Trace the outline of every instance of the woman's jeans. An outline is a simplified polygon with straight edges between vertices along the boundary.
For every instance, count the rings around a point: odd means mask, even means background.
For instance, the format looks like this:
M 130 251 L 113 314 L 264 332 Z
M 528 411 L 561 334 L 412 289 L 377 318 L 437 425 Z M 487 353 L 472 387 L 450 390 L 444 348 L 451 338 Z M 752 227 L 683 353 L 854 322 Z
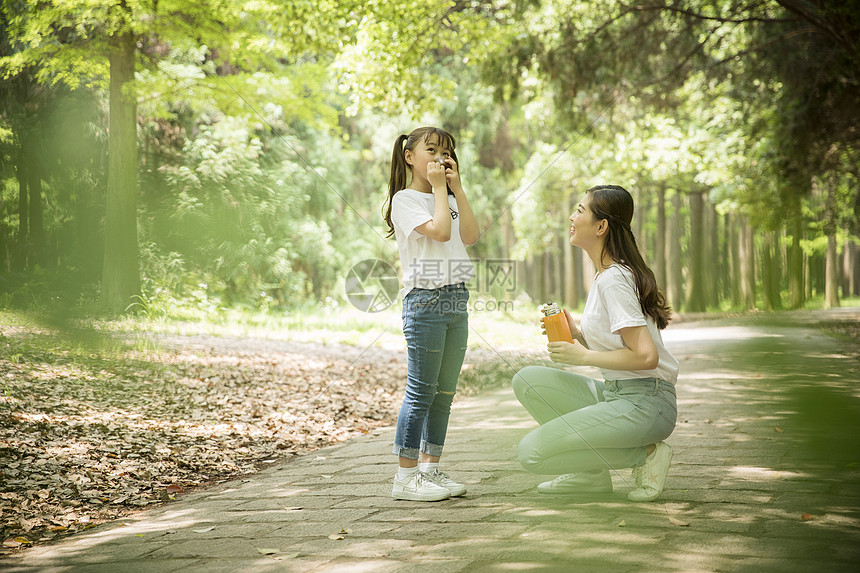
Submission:
M 419 451 L 432 456 L 440 456 L 444 445 L 451 407 L 466 350 L 468 334 L 468 291 L 463 283 L 432 289 L 413 288 L 404 299 L 402 317 L 408 353 L 407 382 L 405 395 L 398 417 L 393 453 L 404 458 L 419 459 Z
M 603 382 L 556 368 L 529 366 L 520 371 L 513 377 L 513 388 L 518 399 L 540 425 L 521 440 L 518 449 L 519 460 L 526 470 L 540 474 L 561 474 L 633 467 L 645 462 L 646 446 L 664 440 L 673 432 L 677 416 L 676 396 L 673 384 L 653 378 L 644 378 Z

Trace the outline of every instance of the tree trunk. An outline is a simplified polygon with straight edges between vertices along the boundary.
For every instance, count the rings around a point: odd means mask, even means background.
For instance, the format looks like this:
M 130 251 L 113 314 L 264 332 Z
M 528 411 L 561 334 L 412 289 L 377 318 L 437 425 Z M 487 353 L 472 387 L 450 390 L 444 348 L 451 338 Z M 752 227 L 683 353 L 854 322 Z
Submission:
M 667 256 L 668 260 L 667 275 L 668 296 L 674 311 L 679 312 L 681 308 L 683 297 L 683 283 L 681 263 L 681 237 L 682 231 L 681 208 L 681 197 L 680 192 L 676 190 L 672 199 L 673 211 L 670 222 L 669 231 L 667 238 Z
M 742 306 L 747 310 L 752 310 L 756 308 L 756 285 L 755 262 L 754 235 L 752 230 L 747 222 L 744 219 L 740 224 L 739 257 L 739 263 L 741 295 Z
M 559 233 L 556 240 L 558 248 L 558 252 L 551 255 L 553 262 L 552 268 L 553 280 L 553 295 L 560 305 L 562 305 L 567 282 L 567 278 L 565 273 L 564 256 L 564 249 L 565 245 L 562 242 L 562 237 Z
M 842 298 L 847 298 L 853 296 L 855 288 L 855 276 L 853 263 L 854 259 L 854 253 L 855 245 L 851 239 L 850 229 L 845 227 L 845 235 L 846 239 L 843 246 L 842 261 Z
M 27 267 L 27 261 L 29 237 L 29 219 L 28 196 L 26 169 L 24 162 L 24 156 L 22 151 L 18 157 L 18 163 L 16 171 L 16 176 L 19 188 L 18 197 L 18 217 L 19 221 L 15 253 L 13 260 L 13 268 L 18 271 L 24 271 Z
M 4 221 L 3 217 L 0 217 L 0 272 L 8 272 L 12 270 L 9 265 L 10 259 L 10 245 L 7 226 Z M 5 207 L 2 193 L 0 193 L 0 214 L 5 213 Z
M 658 287 L 665 291 L 667 287 L 666 258 L 666 221 L 665 198 L 665 188 L 662 184 L 657 187 L 657 227 L 656 232 L 655 255 L 653 266 Z
M 543 283 L 543 287 L 541 297 L 542 301 L 549 301 L 558 302 L 558 300 L 553 298 L 553 259 L 550 253 L 545 251 L 541 256 Z
M 703 239 L 706 233 L 703 223 L 703 212 L 704 202 L 702 193 L 695 192 L 689 194 L 690 210 L 690 229 L 689 250 L 687 258 L 687 270 L 688 268 L 685 308 L 686 312 L 702 312 L 706 310 L 704 293 L 703 260 L 704 256 L 703 247 Z
M 838 293 L 839 279 L 838 249 L 836 236 L 837 226 L 836 215 L 835 178 L 832 174 L 826 179 L 827 193 L 824 232 L 827 237 L 827 244 L 825 262 L 825 308 L 831 308 L 840 306 Z
M 635 237 L 639 246 L 641 254 L 646 262 L 649 266 L 653 265 L 653 258 L 649 256 L 649 252 L 647 248 L 649 240 L 648 231 L 646 223 L 650 206 L 650 193 L 639 192 L 637 202 L 634 213 L 634 227 Z
M 502 217 L 502 232 L 504 240 L 504 253 L 503 258 L 507 260 L 511 260 L 515 239 L 512 221 L 511 210 L 507 208 Z
M 102 288 L 102 305 L 113 312 L 122 312 L 133 302 L 132 298 L 140 293 L 136 212 L 137 192 L 137 164 L 136 105 L 135 96 L 130 89 L 134 76 L 135 38 L 128 30 L 113 35 L 110 44 L 110 90 L 109 151 L 107 197 L 105 220 L 105 243 Z M 127 10 L 125 3 L 121 1 L 120 8 Z
M 831 233 L 827 235 L 827 243 L 825 269 L 825 300 L 824 304 L 825 308 L 832 308 L 840 306 L 838 291 L 838 255 L 837 242 L 835 233 Z
M 535 262 L 533 255 L 525 258 L 524 264 L 525 272 L 524 276 L 525 278 L 524 283 L 526 292 L 532 300 L 538 304 L 541 304 L 536 277 L 537 275 Z
M 29 199 L 29 236 L 28 268 L 32 268 L 38 265 L 43 265 L 44 246 L 43 223 L 41 192 L 41 180 L 38 163 L 39 150 L 32 146 L 28 146 L 26 161 L 27 165 L 26 174 Z
M 721 215 L 717 212 L 717 229 L 715 229 L 717 236 L 719 264 L 718 276 L 717 303 L 719 305 L 730 296 L 731 261 L 730 248 L 731 243 L 729 222 L 730 218 L 728 213 Z
M 799 212 L 795 212 L 790 222 L 791 228 L 792 241 L 789 250 L 789 287 L 790 307 L 793 309 L 798 309 L 803 307 L 805 300 L 804 275 L 804 254 L 800 245 L 802 237 L 803 229 L 801 217 Z
M 718 254 L 719 242 L 717 232 L 717 214 L 711 203 L 705 196 L 703 206 L 703 240 L 702 251 L 703 255 L 702 270 L 704 304 L 706 308 L 718 307 L 718 277 L 720 261 Z
M 740 294 L 742 290 L 741 286 L 740 271 L 740 232 L 739 219 L 738 215 L 727 215 L 727 224 L 729 260 L 729 279 L 728 284 L 730 301 L 732 307 L 736 308 L 741 306 L 741 298 Z
M 780 290 L 779 254 L 774 232 L 768 231 L 764 233 L 762 243 L 762 283 L 763 305 L 766 310 L 777 310 L 781 309 Z
M 846 270 L 850 276 L 849 288 L 847 296 L 852 297 L 860 295 L 860 263 L 860 249 L 851 236 L 850 234 L 847 242 L 849 249 L 849 258 L 848 267 Z

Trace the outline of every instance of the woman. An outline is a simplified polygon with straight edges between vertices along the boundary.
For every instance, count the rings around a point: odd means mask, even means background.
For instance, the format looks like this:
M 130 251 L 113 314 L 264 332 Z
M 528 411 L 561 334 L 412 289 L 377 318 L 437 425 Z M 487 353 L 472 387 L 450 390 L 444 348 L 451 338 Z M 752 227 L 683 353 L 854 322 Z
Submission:
M 565 314 L 574 338 L 573 342 L 550 342 L 548 348 L 551 360 L 563 364 L 595 366 L 601 370 L 604 382 L 559 369 L 529 366 L 515 375 L 512 385 L 519 400 L 541 425 L 519 443 L 519 458 L 524 467 L 533 473 L 562 475 L 537 487 L 541 493 L 612 492 L 610 470 L 632 467 L 636 485 L 627 497 L 632 501 L 652 501 L 662 494 L 673 451 L 664 441 L 673 431 L 677 415 L 674 384 L 678 375 L 678 362 L 663 345 L 660 330 L 667 326 L 671 312 L 653 274 L 641 257 L 630 226 L 634 200 L 624 188 L 613 185 L 602 185 L 589 189 L 571 218 L 570 243 L 585 250 L 597 269 L 578 330 L 566 309 Z

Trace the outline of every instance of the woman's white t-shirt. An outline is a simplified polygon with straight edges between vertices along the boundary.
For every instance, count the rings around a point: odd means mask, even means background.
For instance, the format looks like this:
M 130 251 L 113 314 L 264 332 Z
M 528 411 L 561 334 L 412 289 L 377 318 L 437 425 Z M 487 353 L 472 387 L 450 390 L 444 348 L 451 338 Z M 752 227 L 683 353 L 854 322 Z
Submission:
M 425 193 L 411 189 L 405 189 L 396 193 L 392 200 L 392 212 L 391 217 L 398 245 L 403 276 L 403 287 L 400 292 L 400 299 L 404 298 L 413 288 L 437 288 L 447 285 L 470 281 L 475 275 L 474 267 L 467 254 L 459 233 L 459 214 L 455 197 L 448 195 L 449 207 L 452 219 L 450 240 L 443 242 L 434 240 L 418 232 L 415 228 L 433 219 L 435 208 L 435 198 L 433 193 Z
M 601 372 L 605 380 L 617 380 L 637 378 L 657 378 L 674 384 L 678 379 L 679 363 L 664 346 L 661 333 L 653 319 L 642 312 L 633 272 L 619 264 L 613 264 L 595 277 L 592 287 L 588 295 L 580 326 L 584 338 L 590 350 L 611 351 L 627 347 L 619 333 L 620 329 L 627 327 L 646 326 L 658 350 L 659 358 L 657 367 L 652 370 L 623 371 L 600 368 Z

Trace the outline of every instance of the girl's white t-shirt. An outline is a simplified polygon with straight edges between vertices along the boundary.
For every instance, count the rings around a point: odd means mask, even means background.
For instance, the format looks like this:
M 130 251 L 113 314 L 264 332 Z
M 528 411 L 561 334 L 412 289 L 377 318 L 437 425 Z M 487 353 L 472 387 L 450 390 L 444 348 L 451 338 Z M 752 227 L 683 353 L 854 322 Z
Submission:
M 660 331 L 651 317 L 644 315 L 640 304 L 633 272 L 621 265 L 616 263 L 597 275 L 594 280 L 585 305 L 580 325 L 583 336 L 590 349 L 601 351 L 611 351 L 627 347 L 619 333 L 620 329 L 627 327 L 646 326 L 658 350 L 659 358 L 657 367 L 652 370 L 623 371 L 600 368 L 601 372 L 605 380 L 618 380 L 636 378 L 657 378 L 674 384 L 677 380 L 679 369 L 679 363 L 664 345 Z
M 433 219 L 435 208 L 435 198 L 433 193 L 425 193 L 411 189 L 404 189 L 395 194 L 392 201 L 392 212 L 391 216 L 399 251 L 403 277 L 403 287 L 400 292 L 400 299 L 404 298 L 413 288 L 437 288 L 447 285 L 470 281 L 475 275 L 474 267 L 467 254 L 459 233 L 459 214 L 455 198 L 448 194 L 448 201 L 452 220 L 450 241 L 442 242 L 436 241 L 418 232 L 415 228 Z

